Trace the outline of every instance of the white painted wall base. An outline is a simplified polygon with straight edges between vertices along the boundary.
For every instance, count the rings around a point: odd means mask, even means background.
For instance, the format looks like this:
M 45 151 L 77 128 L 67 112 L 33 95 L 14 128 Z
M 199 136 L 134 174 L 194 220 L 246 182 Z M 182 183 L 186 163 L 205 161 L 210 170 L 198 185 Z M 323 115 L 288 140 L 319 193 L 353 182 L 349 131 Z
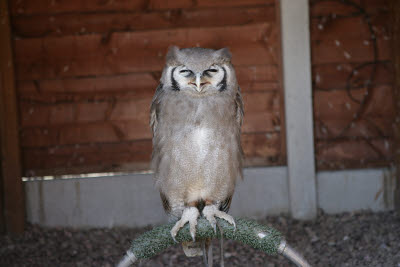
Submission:
M 334 171 L 319 172 L 317 175 L 318 183 L 318 199 L 319 207 L 326 213 L 333 213 L 348 212 L 360 210 L 382 211 L 384 210 L 393 209 L 395 176 L 387 169 L 365 169 L 363 170 L 356 170 Z
M 121 226 L 136 227 L 161 224 L 167 220 L 161 205 L 158 193 L 154 188 L 151 174 L 134 174 L 109 177 L 32 181 L 25 182 L 27 217 L 29 222 L 45 226 L 78 227 L 106 227 Z M 354 211 L 368 209 L 376 212 L 393 208 L 393 194 L 390 190 L 393 186 L 394 180 L 387 169 L 372 169 L 370 170 L 355 170 L 328 172 L 321 172 L 317 174 L 318 186 L 318 202 L 321 209 L 328 213 L 338 213 L 346 211 Z M 273 167 L 271 168 L 249 168 L 244 171 L 244 182 L 239 180 L 231 209 L 231 215 L 261 219 L 268 215 L 289 214 L 287 174 L 287 167 Z

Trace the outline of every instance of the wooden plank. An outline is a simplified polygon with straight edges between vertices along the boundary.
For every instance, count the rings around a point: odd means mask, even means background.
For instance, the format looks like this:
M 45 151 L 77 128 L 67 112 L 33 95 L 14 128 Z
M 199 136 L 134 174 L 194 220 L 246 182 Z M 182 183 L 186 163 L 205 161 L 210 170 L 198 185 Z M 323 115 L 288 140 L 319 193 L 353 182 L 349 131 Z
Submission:
M 148 124 L 148 118 L 144 119 L 122 120 L 117 121 L 95 122 L 83 124 L 76 124 L 56 126 L 45 126 L 25 128 L 21 130 L 21 145 L 24 147 L 44 147 L 61 145 L 84 144 L 94 142 L 120 142 L 138 140 L 151 138 L 151 133 Z M 264 113 L 256 113 L 254 116 L 246 115 L 243 130 L 244 133 L 255 133 L 273 131 L 280 131 L 280 119 L 278 115 L 262 112 Z
M 335 40 L 340 41 L 344 39 L 352 39 L 365 40 L 363 45 L 367 45 L 371 38 L 371 33 L 366 20 L 363 16 L 356 16 L 354 17 L 348 17 L 331 19 L 315 18 L 311 20 L 311 37 L 313 41 L 320 40 Z M 387 20 L 387 14 L 383 13 L 380 13 L 370 17 L 370 21 L 373 26 L 373 32 L 376 37 L 381 38 L 390 38 Z
M 150 109 L 150 105 L 152 98 L 152 94 L 146 97 L 141 98 L 133 97 L 128 98 L 126 94 L 123 94 L 126 98 L 110 95 L 105 99 L 87 102 L 86 100 L 77 102 L 72 101 L 68 102 L 42 103 L 33 103 L 29 101 L 20 101 L 21 123 L 22 128 L 37 126 L 48 126 L 81 123 L 103 121 L 132 120 L 144 120 L 148 122 Z M 244 104 L 251 103 L 246 109 L 246 116 L 252 116 L 260 113 L 265 114 L 272 113 L 279 115 L 280 102 L 278 92 L 274 91 L 261 92 L 243 93 Z
M 388 166 L 392 160 L 392 140 L 387 138 L 367 139 L 362 138 L 360 139 L 346 139 L 335 141 L 317 141 L 316 146 L 316 156 L 318 169 L 333 169 L 356 168 L 378 167 L 383 166 Z
M 314 123 L 315 135 L 318 140 L 331 140 L 340 137 L 371 138 L 382 137 L 388 138 L 393 136 L 393 116 L 389 117 L 378 117 L 368 116 L 364 119 L 358 120 L 354 122 L 347 120 L 339 119 L 341 118 L 333 119 L 334 118 L 329 119 L 321 120 L 317 118 Z M 348 128 L 347 132 L 343 130 Z
M 170 10 L 164 11 L 133 13 L 124 11 L 109 13 L 80 13 L 53 15 L 20 16 L 16 17 L 12 20 L 14 33 L 19 37 L 35 37 L 77 35 L 92 33 L 97 33 L 108 34 L 109 32 L 153 30 L 178 28 L 207 27 L 214 27 L 230 25 L 241 25 L 264 22 L 275 22 L 275 10 L 274 6 L 258 6 L 256 7 L 231 7 L 219 8 L 193 9 L 173 11 Z
M 77 102 L 53 104 L 49 105 L 33 104 L 26 102 L 20 103 L 21 115 L 21 125 L 23 128 L 35 126 L 47 126 L 85 123 L 90 122 L 122 120 L 135 120 L 144 118 L 148 121 L 149 117 L 150 107 L 152 96 L 145 98 L 136 98 L 126 99 L 123 101 L 115 101 L 111 98 L 110 98 L 103 102 Z
M 351 88 L 362 88 L 370 81 L 373 70 L 376 66 L 376 69 L 372 83 L 376 86 L 379 85 L 391 85 L 393 82 L 393 64 L 390 61 L 379 63 L 375 65 L 367 65 L 364 67 L 357 69 L 357 67 L 364 63 L 358 64 L 338 63 L 319 65 L 314 65 L 312 73 L 313 77 L 313 84 L 314 90 L 329 90 L 346 89 L 348 80 L 354 69 L 353 77 L 350 81 Z
M 3 179 L 2 175 L 3 176 L 2 172 L 0 172 L 0 234 L 1 234 L 5 233 L 6 229 L 6 223 L 4 214 L 5 214 L 4 206 L 3 202 L 4 196 Z M 0 170 L 2 170 L 2 163 L 0 160 Z M 0 141 L 0 151 L 1 149 L 1 139 Z
M 310 1 L 310 13 L 311 17 L 325 16 L 335 14 L 340 16 L 341 15 L 348 15 L 358 11 L 356 8 L 352 6 L 345 3 L 342 3 L 338 1 L 323 1 L 313 0 L 315 1 Z M 352 2 L 356 4 L 360 4 L 361 0 L 353 0 Z
M 27 101 L 33 103 L 42 103 L 44 104 L 62 102 L 93 102 L 106 101 L 110 99 L 120 100 L 147 97 L 151 97 L 154 93 L 155 89 L 158 85 L 161 71 L 147 73 L 131 73 L 123 75 L 100 76 L 94 77 L 77 77 L 61 79 L 26 81 L 18 81 L 17 86 L 20 101 Z M 273 65 L 255 65 L 253 66 L 242 66 L 236 67 L 237 78 L 243 92 L 281 90 L 278 81 L 277 66 Z
M 21 132 L 21 145 L 24 147 L 40 147 L 62 145 L 83 144 L 96 142 L 101 143 L 130 141 L 151 138 L 151 132 L 147 122 L 143 122 L 143 120 L 135 120 L 123 121 L 104 122 L 96 122 L 84 124 L 78 124 L 49 127 L 39 127 L 23 129 Z
M 124 135 L 135 139 L 149 136 L 147 131 L 148 125 L 148 112 L 132 113 L 126 110 L 111 112 L 111 116 L 114 117 L 116 113 L 121 113 L 121 117 L 110 118 L 105 118 L 107 115 L 107 110 L 111 110 L 108 105 L 97 105 L 98 110 L 93 109 L 92 106 L 84 106 L 77 112 L 74 111 L 72 106 L 55 107 L 49 114 L 42 109 L 30 109 L 35 116 L 22 116 L 22 144 L 31 144 L 42 145 L 49 142 L 53 145 L 61 134 L 62 137 L 61 131 L 70 131 L 70 128 L 78 128 L 80 132 L 87 132 L 94 127 L 99 130 L 107 128 L 113 128 L 120 124 L 127 125 L 136 123 L 135 129 L 141 130 L 135 130 L 136 136 L 124 132 L 131 131 L 131 127 L 122 127 L 121 131 L 125 133 Z M 244 133 L 259 132 L 265 132 L 280 129 L 281 120 L 278 112 L 262 111 L 246 113 L 242 129 Z M 96 125 L 88 125 L 84 123 L 97 122 L 104 122 L 105 123 L 96 123 Z M 44 142 L 34 142 L 35 137 Z M 122 124 L 121 120 L 127 121 Z M 146 131 L 141 129 L 146 128 Z M 148 109 L 146 104 L 146 111 Z
M 35 93 L 43 95 L 44 97 L 53 93 L 59 95 L 63 93 L 78 96 L 79 94 L 110 93 L 119 93 L 123 92 L 136 93 L 140 95 L 147 91 L 151 91 L 152 94 L 158 85 L 161 74 L 161 68 L 159 72 L 147 73 L 130 73 L 125 75 L 121 75 L 81 77 L 77 77 L 61 79 L 19 81 L 17 82 L 19 96 L 23 98 L 28 97 Z
M 283 63 L 282 46 L 278 45 L 276 50 L 278 62 L 277 80 L 278 82 L 279 92 L 278 90 L 280 101 L 280 108 L 279 112 L 281 120 L 280 121 L 280 164 L 287 165 L 286 155 L 287 155 L 286 137 L 285 104 L 285 95 L 283 81 L 283 67 L 284 69 Z M 276 24 L 281 26 L 281 2 L 276 0 L 276 6 L 275 10 L 276 14 Z M 282 44 L 282 32 L 278 30 L 277 35 L 277 40 L 278 44 Z
M 310 53 L 309 4 L 309 0 L 299 0 L 295 1 L 287 0 L 280 0 L 281 22 L 282 28 L 281 32 L 282 38 L 282 54 L 285 112 L 286 136 L 288 176 L 289 208 L 293 217 L 301 220 L 312 219 L 317 216 L 317 195 L 315 169 L 314 148 L 313 125 L 312 102 L 312 90 Z
M 135 141 L 112 143 L 97 143 L 78 145 L 68 145 L 43 148 L 25 148 L 23 151 L 23 160 L 25 168 L 25 176 L 55 175 L 79 173 L 88 173 L 118 171 L 148 170 L 151 153 L 151 139 Z M 278 133 L 260 133 L 258 134 L 242 134 L 242 140 L 247 166 L 276 165 L 281 163 L 281 158 L 279 154 L 279 150 L 280 146 Z
M 235 66 L 235 70 L 236 74 L 239 84 L 243 83 L 244 82 L 275 82 L 279 81 L 279 72 L 280 70 L 279 65 L 263 65 L 257 64 L 259 65 L 241 66 Z
M 96 143 L 80 145 L 71 145 L 42 148 L 28 148 L 23 150 L 23 158 L 25 169 L 24 175 L 28 176 L 43 175 L 54 175 L 80 173 L 110 172 L 117 171 L 136 171 L 144 168 L 149 169 L 152 147 L 150 139 L 137 141 L 113 143 Z M 132 168 L 127 169 L 128 165 Z
M 280 158 L 279 156 L 280 150 L 280 145 L 279 134 L 275 132 L 269 133 L 246 134 L 242 134 L 241 139 L 244 154 L 246 159 L 252 159 L 255 161 L 259 158 L 267 159 L 271 163 L 275 162 L 278 163 Z
M 76 103 L 52 105 L 40 105 L 25 103 L 21 106 L 21 143 L 23 147 L 40 147 L 56 145 L 78 144 L 94 142 L 112 142 L 127 141 L 151 138 L 151 133 L 148 125 L 149 121 L 149 111 L 151 98 L 145 98 L 143 99 L 135 99 L 121 102 L 87 103 Z M 244 103 L 252 103 L 246 109 L 243 128 L 243 132 L 247 133 L 276 131 L 280 129 L 280 114 L 279 116 L 280 102 L 278 92 L 264 92 L 260 93 L 243 94 Z
M 341 118 L 350 121 L 353 119 L 359 108 L 360 104 L 351 100 L 346 91 L 342 90 L 336 90 L 332 91 L 314 91 L 314 115 L 316 119 L 336 119 Z M 372 95 L 363 113 L 366 116 L 380 116 L 384 117 L 387 116 L 393 118 L 395 113 L 393 102 L 393 93 L 392 86 L 379 86 L 371 90 Z M 366 89 L 356 89 L 351 91 L 355 99 L 359 101 L 362 100 L 366 93 Z
M 316 0 L 311 2 L 310 11 L 312 17 L 324 16 L 328 16 L 334 14 L 337 16 L 351 15 L 358 12 L 358 9 L 351 4 L 356 4 L 365 10 L 368 14 L 372 15 L 378 13 L 388 13 L 389 9 L 389 2 L 391 1 L 385 0 L 352 0 L 351 2 L 347 3 L 343 1 L 320 1 Z
M 11 11 L 13 15 L 51 14 L 71 12 L 80 12 L 117 11 L 138 11 L 145 12 L 150 10 L 171 9 L 189 8 L 191 9 L 199 7 L 221 7 L 237 6 L 260 5 L 274 4 L 274 0 L 244 0 L 222 1 L 199 0 L 195 1 L 189 0 L 177 0 L 173 1 L 157 0 L 148 1 L 144 0 L 116 1 L 105 1 L 91 0 L 81 1 L 77 0 L 61 1 L 39 0 L 34 2 L 27 0 L 23 0 L 19 1 L 11 1 Z
M 144 118 L 148 119 L 152 95 L 144 98 L 131 97 L 123 99 L 120 97 L 111 96 L 103 101 L 99 101 L 63 102 L 46 104 L 38 103 L 33 103 L 28 101 L 20 103 L 21 117 L 21 126 L 24 128 L 34 126 L 60 125 L 69 124 L 90 122 L 138 119 Z M 279 107 L 279 97 L 278 92 L 274 91 L 263 92 L 243 93 L 243 100 L 246 107 L 246 112 L 250 115 L 258 113 L 271 113 L 278 114 Z
M 371 14 L 378 13 L 389 13 L 390 9 L 390 0 L 361 0 L 363 6 L 366 11 L 367 12 Z
M 16 93 L 14 77 L 14 69 L 11 42 L 11 36 L 7 1 L 0 1 L 0 71 L 0 130 L 1 166 L 3 189 L 2 196 L 4 199 L 4 214 L 6 230 L 13 233 L 20 233 L 24 231 L 25 217 L 24 194 L 21 173 L 20 149 L 18 137 L 19 136 L 18 127 L 18 114 L 16 102 Z
M 23 110 L 26 104 L 24 103 L 48 105 L 54 104 L 77 103 L 91 102 L 92 103 L 111 102 L 132 100 L 133 99 L 148 98 L 153 96 L 156 87 L 151 86 L 138 88 L 134 90 L 116 91 L 113 92 L 111 87 L 109 91 L 91 92 L 85 92 L 84 88 L 78 87 L 76 88 L 82 88 L 82 92 L 72 93 L 44 92 L 36 90 L 38 82 L 30 81 L 20 82 L 20 89 L 25 91 L 19 95 L 19 99 Z M 278 82 L 268 82 L 249 81 L 240 83 L 243 93 L 269 92 L 281 90 L 280 89 Z
M 340 63 L 356 63 L 369 62 L 374 61 L 374 57 L 373 50 L 370 44 L 365 46 L 365 40 L 361 39 L 346 39 L 342 40 L 338 43 L 334 40 L 320 40 L 312 42 L 312 56 L 313 64 Z M 390 39 L 385 39 L 381 38 L 377 40 L 378 55 L 377 60 L 391 60 Z
M 233 60 L 234 66 L 245 66 L 265 64 L 276 64 L 276 25 L 267 23 L 249 25 L 208 28 L 196 28 L 128 33 L 115 33 L 106 38 L 98 34 L 78 36 L 68 36 L 56 38 L 41 38 L 15 40 L 17 74 L 18 80 L 45 79 L 63 77 L 98 75 L 107 75 L 121 73 L 155 71 L 159 71 L 163 68 L 165 54 L 170 44 L 176 44 L 182 47 L 189 47 L 196 46 L 216 48 L 229 46 L 234 56 Z

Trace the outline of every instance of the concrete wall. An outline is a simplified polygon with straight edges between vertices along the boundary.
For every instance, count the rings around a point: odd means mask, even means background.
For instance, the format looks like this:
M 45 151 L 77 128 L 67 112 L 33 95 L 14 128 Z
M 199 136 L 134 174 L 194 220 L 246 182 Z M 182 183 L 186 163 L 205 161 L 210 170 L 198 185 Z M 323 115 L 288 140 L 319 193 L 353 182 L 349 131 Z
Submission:
M 158 193 L 154 188 L 151 174 L 134 174 L 107 177 L 25 181 L 27 216 L 29 222 L 52 227 L 57 226 L 80 227 L 103 227 L 124 226 L 135 227 L 161 224 L 167 220 L 161 205 Z M 382 211 L 392 208 L 393 195 L 391 191 L 394 180 L 387 169 L 374 169 L 370 170 L 354 170 L 317 173 L 318 206 L 327 213 L 337 213 L 347 211 L 367 210 Z M 244 180 L 239 182 L 234 197 L 230 213 L 236 216 L 243 216 L 258 219 L 264 218 L 268 215 L 287 214 L 289 210 L 287 171 L 287 167 L 275 167 L 271 168 L 251 168 L 244 171 Z

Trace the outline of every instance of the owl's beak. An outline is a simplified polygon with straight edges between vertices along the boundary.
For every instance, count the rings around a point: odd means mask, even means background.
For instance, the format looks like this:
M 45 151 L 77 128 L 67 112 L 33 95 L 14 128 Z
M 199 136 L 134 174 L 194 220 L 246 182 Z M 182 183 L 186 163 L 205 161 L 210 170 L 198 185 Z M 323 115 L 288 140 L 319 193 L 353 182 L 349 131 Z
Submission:
M 202 91 L 201 84 L 201 73 L 196 73 L 196 89 L 199 93 L 200 92 Z

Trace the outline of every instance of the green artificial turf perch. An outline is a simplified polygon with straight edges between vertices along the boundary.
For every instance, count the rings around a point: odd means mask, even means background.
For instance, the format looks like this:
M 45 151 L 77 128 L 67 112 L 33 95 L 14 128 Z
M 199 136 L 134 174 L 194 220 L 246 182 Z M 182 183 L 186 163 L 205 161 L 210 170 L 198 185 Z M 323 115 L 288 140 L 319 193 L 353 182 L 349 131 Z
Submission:
M 253 220 L 245 219 L 235 219 L 236 225 L 236 229 L 230 224 L 224 220 L 217 218 L 218 223 L 222 230 L 224 238 L 233 240 L 245 244 L 262 251 L 270 255 L 282 254 L 294 262 L 298 266 L 309 266 L 304 259 L 289 247 L 283 239 L 280 233 L 272 227 L 260 224 Z M 118 267 L 125 267 L 129 266 L 137 260 L 153 257 L 172 245 L 176 244 L 172 238 L 170 232 L 175 223 L 170 223 L 156 227 L 140 236 L 133 241 L 131 247 L 127 252 L 127 254 L 118 265 Z M 221 238 L 221 233 L 217 227 L 216 234 L 207 220 L 202 217 L 198 219 L 198 223 L 196 229 L 196 239 L 213 238 Z M 189 227 L 187 223 L 179 232 L 176 238 L 177 242 L 192 241 L 189 231 Z

